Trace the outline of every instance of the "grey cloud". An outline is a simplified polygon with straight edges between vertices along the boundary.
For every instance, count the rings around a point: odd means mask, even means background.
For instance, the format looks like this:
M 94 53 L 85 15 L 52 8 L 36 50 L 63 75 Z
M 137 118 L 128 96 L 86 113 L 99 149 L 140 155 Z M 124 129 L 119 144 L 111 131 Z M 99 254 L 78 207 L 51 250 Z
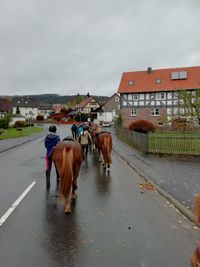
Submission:
M 6 1 L 1 0 L 0 5 L 0 94 L 12 94 L 51 93 L 56 92 L 61 94 L 84 93 L 110 95 L 117 91 L 122 72 L 142 70 L 149 66 L 156 68 L 191 66 L 200 64 L 199 48 L 200 38 L 197 31 L 200 25 L 199 16 L 200 4 L 199 0 L 150 0 L 146 1 L 136 0 L 112 0 L 108 1 L 82 0 L 73 1 L 63 0 L 56 1 L 50 0 L 30 0 Z

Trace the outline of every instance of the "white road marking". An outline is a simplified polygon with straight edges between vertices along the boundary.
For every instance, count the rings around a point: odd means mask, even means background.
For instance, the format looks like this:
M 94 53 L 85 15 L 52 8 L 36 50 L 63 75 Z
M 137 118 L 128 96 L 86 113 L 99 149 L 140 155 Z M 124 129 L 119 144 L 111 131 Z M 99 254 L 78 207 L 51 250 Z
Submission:
M 10 215 L 20 203 L 33 187 L 33 185 L 34 187 L 36 183 L 34 180 L 34 182 L 27 187 L 27 188 L 20 196 L 12 205 L 7 211 L 0 219 L 0 226 L 4 225 L 3 224 L 7 219 Z

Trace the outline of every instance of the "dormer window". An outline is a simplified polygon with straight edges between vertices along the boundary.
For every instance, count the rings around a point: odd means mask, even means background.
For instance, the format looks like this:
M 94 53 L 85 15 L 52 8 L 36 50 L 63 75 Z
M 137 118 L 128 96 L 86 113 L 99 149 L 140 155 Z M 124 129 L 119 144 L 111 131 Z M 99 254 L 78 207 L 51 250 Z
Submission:
M 176 71 L 178 72 L 172 72 L 171 75 L 171 80 L 174 80 L 187 79 L 187 71 L 178 71 L 180 72 Z
M 134 81 L 133 80 L 129 80 L 128 82 L 128 86 L 132 86 L 134 83 Z
M 159 78 L 158 77 L 155 81 L 156 84 L 160 84 L 161 83 L 161 79 Z

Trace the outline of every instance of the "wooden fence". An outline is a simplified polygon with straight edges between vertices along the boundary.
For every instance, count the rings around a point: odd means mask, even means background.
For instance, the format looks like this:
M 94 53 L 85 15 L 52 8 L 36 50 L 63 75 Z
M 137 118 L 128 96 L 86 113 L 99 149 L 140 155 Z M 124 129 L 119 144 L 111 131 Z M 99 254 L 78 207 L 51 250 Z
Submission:
M 137 149 L 138 149 L 146 153 L 172 154 L 181 154 L 196 155 L 200 155 L 200 132 L 161 132 L 149 133 L 147 134 L 129 131 L 125 129 L 117 129 L 117 134 L 120 139 L 125 142 Z
M 119 129 L 116 129 L 117 136 L 124 142 L 130 145 L 139 150 L 143 151 L 144 153 L 148 153 L 148 135 L 144 133 L 140 133 L 132 131 L 129 131 L 125 129 L 117 128 Z
M 168 132 L 158 133 L 154 132 L 156 133 L 148 133 L 148 152 L 151 153 L 157 153 L 176 154 L 200 155 L 200 132 Z

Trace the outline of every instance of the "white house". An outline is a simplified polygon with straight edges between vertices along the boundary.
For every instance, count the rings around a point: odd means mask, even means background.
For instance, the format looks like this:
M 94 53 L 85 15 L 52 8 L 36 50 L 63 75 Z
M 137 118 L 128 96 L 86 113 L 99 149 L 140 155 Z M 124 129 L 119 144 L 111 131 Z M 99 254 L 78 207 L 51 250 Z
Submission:
M 25 97 L 22 97 L 14 98 L 12 103 L 13 109 L 13 114 L 16 114 L 17 110 L 18 109 L 21 115 L 29 119 L 31 118 L 36 119 L 36 118 L 38 114 L 38 103 L 37 103 L 30 98 L 29 96 Z

